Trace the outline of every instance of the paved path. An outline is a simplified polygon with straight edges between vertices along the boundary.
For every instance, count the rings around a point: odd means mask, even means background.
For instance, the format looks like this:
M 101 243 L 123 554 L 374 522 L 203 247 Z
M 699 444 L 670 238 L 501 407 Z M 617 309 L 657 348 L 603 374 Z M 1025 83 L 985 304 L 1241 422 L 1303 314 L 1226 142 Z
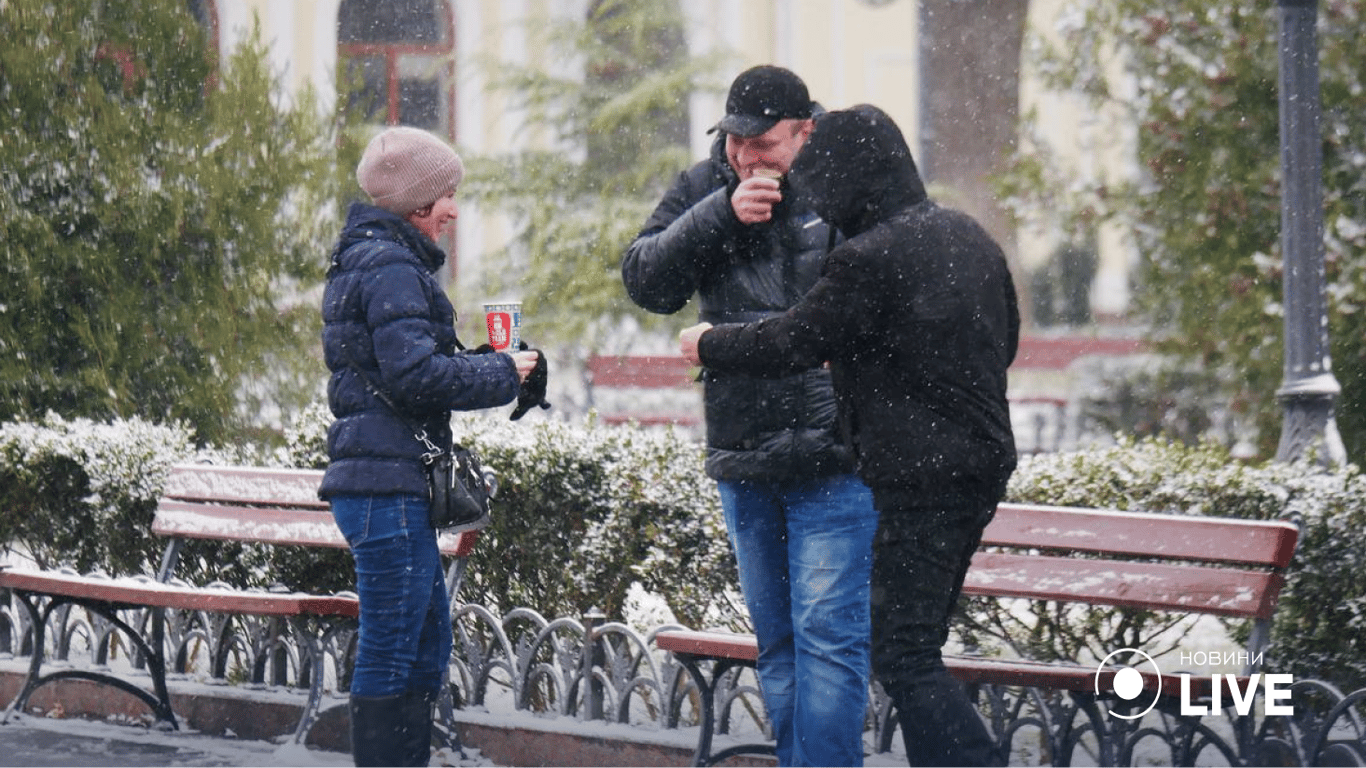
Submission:
M 265 742 L 212 737 L 191 732 L 150 731 L 145 728 L 79 720 L 49 720 L 42 717 L 20 716 L 0 727 L 0 768 L 352 768 L 350 754 L 290 746 L 279 747 Z M 459 762 L 460 768 L 500 768 L 470 749 L 470 756 Z M 432 767 L 443 764 L 439 756 L 433 756 Z
M 161 733 L 137 727 L 76 720 L 49 720 L 25 717 L 0 726 L 0 766 L 69 766 L 82 768 L 100 766 L 350 766 L 350 755 L 256 742 L 219 738 L 191 733 Z

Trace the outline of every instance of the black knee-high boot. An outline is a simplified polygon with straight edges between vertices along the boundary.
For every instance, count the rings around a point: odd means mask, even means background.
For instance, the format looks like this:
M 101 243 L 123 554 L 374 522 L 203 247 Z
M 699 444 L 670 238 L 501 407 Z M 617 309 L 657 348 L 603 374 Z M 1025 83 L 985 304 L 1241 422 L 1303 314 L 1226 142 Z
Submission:
M 406 723 L 404 713 L 404 695 L 370 697 L 351 695 L 349 704 L 350 726 L 353 759 L 356 766 L 404 766 L 405 755 Z
M 404 766 L 427 766 L 430 760 L 435 694 L 431 692 L 409 691 L 403 697 L 403 719 L 405 726 L 403 741 Z

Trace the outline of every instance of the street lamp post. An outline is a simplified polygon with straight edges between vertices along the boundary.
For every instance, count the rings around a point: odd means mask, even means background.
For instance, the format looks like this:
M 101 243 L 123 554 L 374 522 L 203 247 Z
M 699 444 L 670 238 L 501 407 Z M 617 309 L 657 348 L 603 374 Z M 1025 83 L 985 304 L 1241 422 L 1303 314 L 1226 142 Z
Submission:
M 1284 266 L 1284 382 L 1276 394 L 1283 407 L 1282 431 L 1276 458 L 1285 462 L 1302 458 L 1312 450 L 1322 464 L 1345 464 L 1345 452 L 1334 418 L 1334 402 L 1341 389 L 1331 370 L 1325 295 L 1322 198 L 1322 149 L 1320 127 L 1320 91 L 1316 32 L 1317 0 L 1280 0 L 1279 57 L 1279 104 L 1282 181 L 1282 251 Z

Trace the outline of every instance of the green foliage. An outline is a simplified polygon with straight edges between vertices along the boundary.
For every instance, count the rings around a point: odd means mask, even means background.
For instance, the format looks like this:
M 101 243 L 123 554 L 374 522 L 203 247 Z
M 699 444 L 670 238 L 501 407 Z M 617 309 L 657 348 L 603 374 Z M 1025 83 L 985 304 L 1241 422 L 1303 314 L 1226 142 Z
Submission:
M 666 602 L 678 621 L 694 626 L 744 627 L 736 573 L 714 484 L 704 476 L 701 448 L 669 432 L 649 432 L 630 428 L 539 422 L 531 425 L 471 417 L 455 421 L 459 440 L 475 448 L 499 476 L 501 487 L 490 527 L 484 531 L 469 563 L 462 599 L 505 611 L 525 605 L 551 617 L 579 615 L 596 606 L 615 619 L 627 618 L 632 595 L 642 589 Z M 50 416 L 41 423 L 0 423 L 0 537 L 7 549 L 31 555 L 40 565 L 104 571 L 112 575 L 155 574 L 165 542 L 149 530 L 156 503 L 171 464 L 188 461 L 321 468 L 325 465 L 325 434 L 331 418 L 322 404 L 313 404 L 287 426 L 288 449 L 192 449 L 184 426 L 159 427 L 137 419 L 101 423 Z M 346 551 L 191 541 L 183 548 L 177 576 L 191 583 L 221 582 L 242 587 L 272 587 L 318 593 L 354 591 L 354 567 Z
M 493 255 L 492 262 L 501 266 L 488 280 L 492 290 L 513 290 L 524 299 L 524 308 L 552 338 L 564 341 L 587 339 L 633 312 L 620 286 L 619 259 L 673 177 L 689 163 L 686 104 L 714 65 L 686 57 L 677 0 L 601 0 L 592 4 L 586 19 L 578 23 L 561 20 L 527 29 L 534 49 L 546 51 L 546 68 L 487 61 L 492 89 L 507 95 L 524 114 L 525 125 L 547 134 L 527 133 L 522 137 L 540 148 L 503 156 L 467 155 L 470 172 L 462 189 L 490 212 L 510 214 L 519 234 L 506 253 Z
M 9 549 L 19 548 L 43 567 L 69 565 L 83 572 L 98 568 L 114 576 L 146 572 L 149 563 L 157 563 L 165 543 L 155 541 L 149 530 L 158 493 L 168 468 L 189 452 L 189 434 L 183 426 L 160 427 L 139 420 L 115 424 L 102 424 L 83 419 L 67 421 L 52 413 L 38 423 L 12 422 L 0 424 L 0 540 Z
M 1006 500 L 1013 501 L 1264 520 L 1290 518 L 1301 524 L 1301 538 L 1273 621 L 1272 640 L 1267 652 L 1267 669 L 1333 682 L 1346 691 L 1366 686 L 1366 515 L 1366 480 L 1355 466 L 1324 472 L 1311 462 L 1250 465 L 1232 461 L 1224 448 L 1211 444 L 1188 446 L 1156 439 L 1122 440 L 1111 448 L 1025 457 L 1010 482 Z M 968 601 L 962 635 L 965 642 L 989 649 L 1008 648 L 1036 659 L 1099 659 L 1118 647 L 1139 647 L 1155 655 L 1179 647 L 1179 633 L 1163 633 L 1183 620 L 1138 610 L 1062 607 L 1050 602 L 1023 606 L 977 599 Z M 1246 639 L 1247 622 L 1230 622 L 1235 637 Z
M 1128 226 L 1140 256 L 1136 292 L 1140 315 L 1150 323 L 1162 350 L 1187 357 L 1215 376 L 1234 407 L 1249 406 L 1259 433 L 1261 454 L 1270 456 L 1279 433 L 1280 407 L 1273 395 L 1281 383 L 1283 319 L 1278 108 L 1278 9 L 1277 5 L 1182 0 L 1158 5 L 1137 0 L 1080 4 L 1056 49 L 1043 49 L 1039 64 L 1053 86 L 1076 93 L 1138 127 L 1138 161 L 1145 172 L 1136 184 L 1107 179 L 1076 185 L 1056 172 L 1046 153 L 1022 159 L 1008 188 L 1031 197 L 1032 207 L 1057 210 L 1074 217 L 1094 214 Z M 1364 0 L 1335 0 L 1321 4 L 1319 35 L 1323 117 L 1325 239 L 1332 354 L 1343 393 L 1338 402 L 1338 423 L 1352 461 L 1366 457 L 1366 299 L 1366 273 L 1361 256 L 1366 249 L 1366 196 L 1360 157 L 1366 149 L 1366 53 L 1355 39 L 1366 18 Z M 1124 83 L 1108 80 L 1114 61 L 1122 62 Z
M 463 417 L 455 420 L 456 440 L 478 451 L 485 465 L 497 473 L 500 485 L 490 527 L 484 530 L 469 562 L 462 599 L 505 612 L 519 606 L 532 607 L 546 616 L 578 616 L 595 606 L 616 619 L 624 616 L 633 583 L 665 600 L 679 621 L 690 626 L 741 625 L 737 576 L 714 484 L 704 475 L 702 448 L 670 432 L 587 424 L 580 427 L 559 422 L 512 423 L 502 419 Z M 288 436 L 296 464 L 325 465 L 324 436 L 330 418 L 320 406 L 304 414 Z
M 216 70 L 208 42 L 180 0 L 75 1 L 11 0 L 1 9 L 0 106 L 10 121 L 0 149 L 0 418 L 32 418 L 50 411 L 93 418 L 142 416 L 186 422 L 204 439 L 221 440 L 266 410 L 296 408 L 313 397 L 303 375 L 317 371 L 299 338 L 316 337 L 317 309 L 296 295 L 321 277 L 329 201 L 331 141 L 309 94 L 288 108 L 277 106 L 264 44 L 255 36 Z
M 466 417 L 456 420 L 457 439 L 476 448 L 501 479 L 492 525 L 484 531 L 469 564 L 462 599 L 503 612 L 527 606 L 548 617 L 577 616 L 596 606 L 614 620 L 644 615 L 636 599 L 641 590 L 665 600 L 678 621 L 689 626 L 747 628 L 716 490 L 703 473 L 701 448 L 666 431 Z M 1267 669 L 1327 680 L 1348 691 L 1366 686 L 1366 478 L 1354 467 L 1322 472 L 1315 463 L 1242 465 L 1212 443 L 1191 447 L 1152 439 L 1078 452 L 1026 456 L 1010 482 L 1008 501 L 1262 519 L 1293 517 L 1303 531 L 1274 620 Z M 184 426 L 157 426 L 137 419 L 104 423 L 49 417 L 39 423 L 0 422 L 0 538 L 11 551 L 31 554 L 40 564 L 119 574 L 155 573 L 164 543 L 148 529 L 169 465 L 198 458 L 230 463 L 318 466 L 330 417 L 316 404 L 289 426 L 289 450 L 193 452 Z M 1155 655 L 1180 643 L 1162 631 L 1183 621 L 1140 611 L 1062 608 L 1049 602 L 1020 606 L 1007 601 L 970 600 L 956 629 L 962 641 L 990 653 L 1008 649 L 1040 660 L 1099 658 L 1118 647 L 1139 647 Z M 183 552 L 178 575 L 188 581 L 328 592 L 354 589 L 354 573 L 347 552 L 190 542 Z
M 474 445 L 501 480 L 493 525 L 484 531 L 470 563 L 466 600 L 505 609 L 528 605 L 548 616 L 578 615 L 595 606 L 610 616 L 621 617 L 632 582 L 665 599 L 680 621 L 694 627 L 734 621 L 725 598 L 739 593 L 716 488 L 702 470 L 702 448 L 671 433 L 605 426 L 575 427 L 557 422 L 539 422 L 529 427 L 475 419 L 460 422 L 463 443 Z
M 70 567 L 82 572 L 102 572 L 112 576 L 155 575 L 167 542 L 149 530 L 169 466 L 197 457 L 220 463 L 263 463 L 260 453 L 238 448 L 228 451 L 193 451 L 186 425 L 158 425 L 136 418 L 102 423 L 80 418 L 69 421 L 51 413 L 39 422 L 12 421 L 0 424 L 0 539 L 5 550 L 30 558 L 41 567 Z M 272 548 L 192 540 L 182 548 L 177 576 L 191 583 L 222 582 L 240 586 L 264 587 L 287 582 L 273 565 L 277 558 L 295 570 L 316 571 L 313 560 L 297 566 L 287 562 L 288 553 Z M 317 583 L 349 584 L 353 579 L 332 576 Z

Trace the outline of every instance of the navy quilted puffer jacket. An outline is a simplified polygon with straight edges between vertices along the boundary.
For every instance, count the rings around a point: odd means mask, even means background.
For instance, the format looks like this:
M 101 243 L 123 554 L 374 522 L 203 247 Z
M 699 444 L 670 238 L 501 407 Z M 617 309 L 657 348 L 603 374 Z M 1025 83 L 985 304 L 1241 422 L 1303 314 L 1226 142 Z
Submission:
M 432 275 L 447 258 L 439 247 L 404 219 L 374 206 L 353 203 L 333 254 L 323 298 L 323 345 L 326 364 L 331 373 L 328 389 L 329 404 L 335 419 L 328 432 L 329 463 L 319 494 L 325 498 L 342 494 L 381 495 L 404 493 L 427 494 L 427 482 L 421 458 L 424 448 L 407 425 L 375 394 L 353 365 L 384 390 L 408 421 L 425 429 L 434 444 L 450 446 L 450 411 L 497 407 L 516 399 L 520 383 L 512 357 L 505 354 L 471 354 L 458 351 L 452 305 Z

